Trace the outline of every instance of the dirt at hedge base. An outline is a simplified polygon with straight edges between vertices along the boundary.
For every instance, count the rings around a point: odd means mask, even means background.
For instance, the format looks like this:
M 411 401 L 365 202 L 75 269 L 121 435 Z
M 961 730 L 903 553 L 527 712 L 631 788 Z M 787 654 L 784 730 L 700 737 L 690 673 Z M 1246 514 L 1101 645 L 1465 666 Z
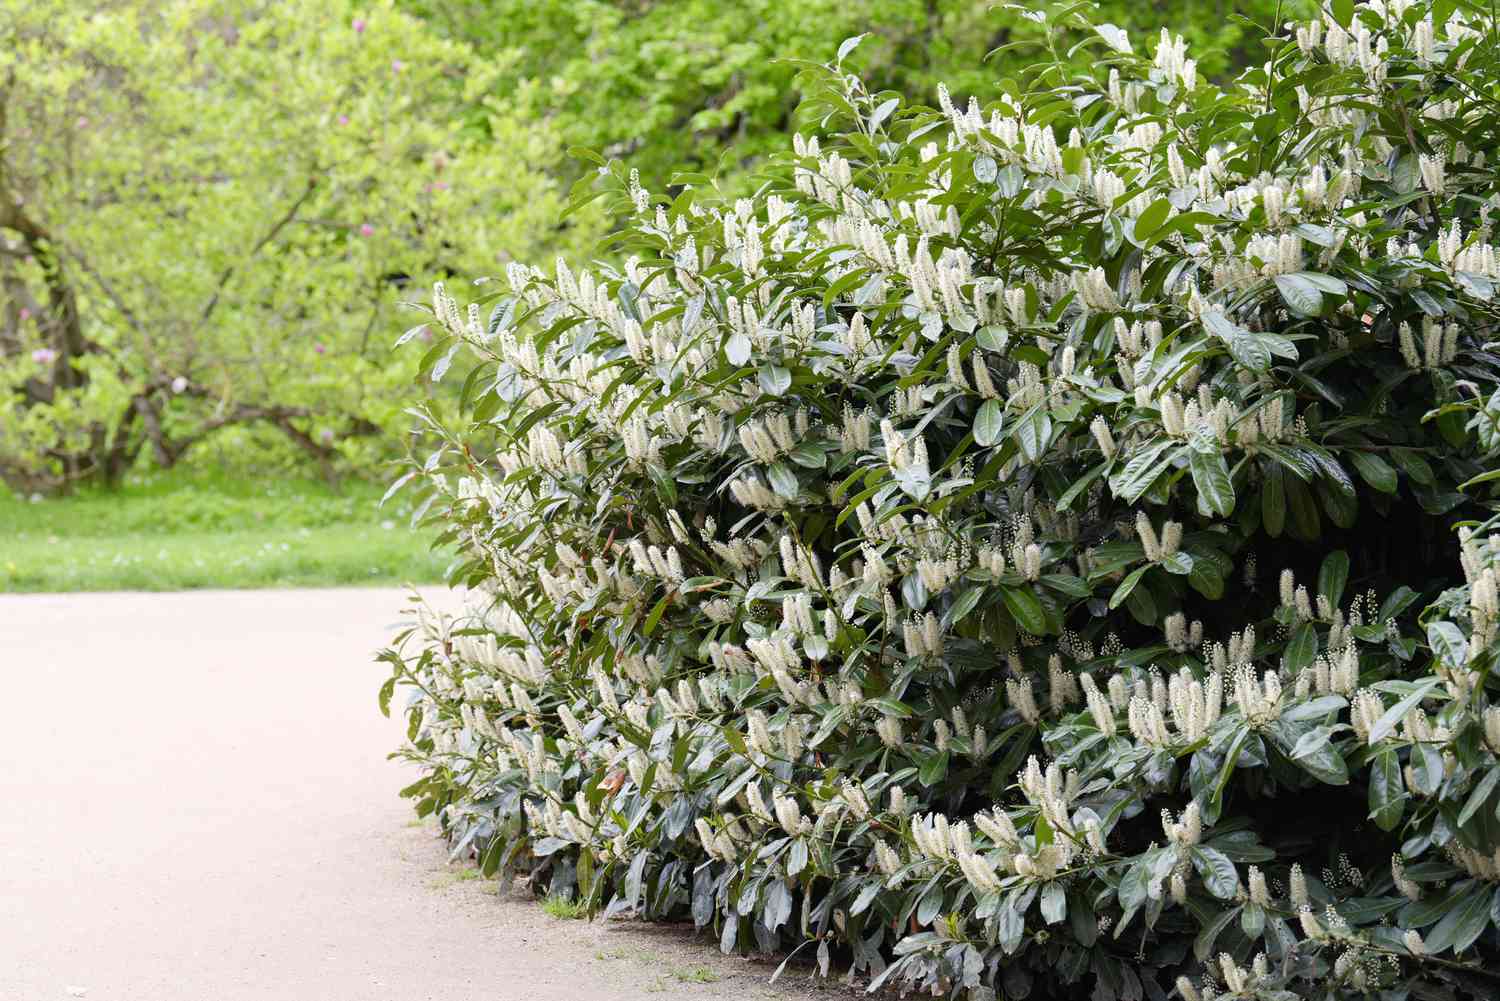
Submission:
M 470 865 L 448 865 L 445 846 L 395 795 L 412 774 L 384 756 L 397 743 L 399 724 L 379 716 L 374 696 L 385 670 L 370 659 L 398 618 L 403 594 L 390 590 L 0 596 L 0 675 L 6 704 L 0 730 L 0 1000 L 13 1001 L 82 997 L 92 1001 L 671 1001 L 675 999 L 848 997 L 846 990 L 793 971 L 767 987 L 774 965 L 721 956 L 713 940 L 631 922 L 591 923 L 550 918 L 535 903 L 474 877 Z

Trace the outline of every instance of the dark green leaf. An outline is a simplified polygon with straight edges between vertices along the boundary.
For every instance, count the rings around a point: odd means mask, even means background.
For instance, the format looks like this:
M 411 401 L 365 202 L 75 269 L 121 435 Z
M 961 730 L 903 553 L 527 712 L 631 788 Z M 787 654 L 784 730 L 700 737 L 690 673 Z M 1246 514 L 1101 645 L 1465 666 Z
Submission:
M 1227 517 L 1232 514 L 1234 507 L 1234 489 L 1224 457 L 1217 453 L 1207 454 L 1195 449 L 1189 451 L 1189 461 L 1192 478 L 1201 500 L 1209 511 L 1222 517 Z
M 1410 783 L 1414 792 L 1422 796 L 1433 796 L 1437 791 L 1445 776 L 1442 754 L 1429 744 L 1417 744 L 1412 747 L 1408 764 Z
M 1261 518 L 1268 535 L 1277 539 L 1283 533 L 1287 508 L 1283 482 L 1284 472 L 1279 464 L 1271 463 L 1262 466 L 1265 474 L 1261 495 Z
M 1184 576 L 1190 574 L 1196 561 L 1186 552 L 1180 550 L 1169 555 L 1162 556 L 1157 562 L 1166 571 L 1175 575 Z
M 1222 597 L 1224 592 L 1224 577 L 1217 564 L 1212 559 L 1195 559 L 1189 573 L 1189 583 L 1203 596 L 1213 601 Z
M 1404 810 L 1406 795 L 1399 762 L 1394 749 L 1385 749 L 1375 756 L 1371 763 L 1368 792 L 1369 815 L 1383 831 L 1392 831 L 1398 825 Z
M 799 483 L 796 475 L 788 465 L 780 461 L 771 464 L 767 471 L 767 476 L 774 491 L 780 496 L 789 500 L 795 499 L 799 490 Z
M 1199 960 L 1206 960 L 1212 952 L 1218 937 L 1223 931 L 1240 913 L 1240 907 L 1234 907 L 1218 913 L 1211 922 L 1206 923 L 1195 939 L 1193 948 L 1194 954 Z
M 975 441 L 979 446 L 990 447 L 999 442 L 1003 436 L 1004 431 L 1003 410 L 999 401 L 991 399 L 984 402 L 976 414 L 973 431 Z
M 1414 707 L 1441 684 L 1441 679 L 1434 677 L 1422 682 L 1409 694 L 1386 711 L 1372 728 L 1366 740 L 1372 746 L 1392 732 Z
M 1167 466 L 1168 462 L 1162 455 L 1176 443 L 1169 439 L 1163 439 L 1145 447 L 1134 455 L 1121 470 L 1109 477 L 1112 493 L 1132 504 L 1139 499 Z
M 1241 365 L 1257 373 L 1266 371 L 1270 367 L 1272 355 L 1270 349 L 1263 340 L 1246 331 L 1237 334 L 1229 342 L 1230 355 Z
M 1447 666 L 1455 668 L 1463 666 L 1467 660 L 1467 641 L 1461 630 L 1453 623 L 1443 620 L 1437 620 L 1428 623 L 1426 631 L 1429 646 L 1436 657 Z
M 936 751 L 931 753 L 919 763 L 918 777 L 921 784 L 925 787 L 930 787 L 940 781 L 947 772 L 949 764 L 949 751 Z
M 649 636 L 653 633 L 670 603 L 673 595 L 669 593 L 659 600 L 648 615 L 642 627 L 644 635 Z
M 1287 670 L 1294 675 L 1313 662 L 1318 648 L 1316 631 L 1312 623 L 1303 623 L 1294 630 L 1286 645 L 1283 656 Z
M 1283 299 L 1294 314 L 1305 317 L 1315 317 L 1321 313 L 1323 304 L 1321 292 L 1303 276 L 1296 274 L 1282 274 L 1275 277 L 1275 283 Z
M 1238 892 L 1239 884 L 1237 873 L 1233 862 L 1218 849 L 1206 846 L 1199 846 L 1193 850 L 1193 863 L 1210 893 L 1221 899 L 1233 899 Z
M 1437 955 L 1450 949 L 1456 952 L 1461 951 L 1473 943 L 1488 925 L 1493 892 L 1489 885 L 1475 882 L 1469 889 L 1450 901 L 1444 916 L 1426 936 L 1427 952 Z
M 1040 636 L 1047 634 L 1047 622 L 1045 612 L 1035 593 L 1029 588 L 1017 588 L 1005 586 L 1001 588 L 1003 601 L 1019 626 L 1032 634 Z
M 1114 609 L 1119 607 L 1130 595 L 1146 571 L 1151 568 L 1151 564 L 1146 564 L 1130 572 L 1119 584 L 1109 600 L 1109 608 Z
M 1396 493 L 1398 482 L 1396 471 L 1382 458 L 1372 453 L 1351 450 L 1347 455 L 1362 478 L 1371 486 L 1384 493 Z
M 1172 207 L 1170 201 L 1166 198 L 1159 198 L 1150 205 L 1136 217 L 1134 232 L 1137 241 L 1145 240 L 1165 223 L 1171 212 Z
M 1319 571 L 1318 580 L 1318 594 L 1325 596 L 1334 608 L 1340 607 L 1344 588 L 1348 578 L 1350 562 L 1348 554 L 1343 550 L 1334 550 L 1325 557 Z
M 1463 827 L 1468 821 L 1485 803 L 1490 797 L 1500 779 L 1500 767 L 1491 767 L 1475 788 L 1459 815 L 1457 826 Z
M 1345 785 L 1350 781 L 1347 766 L 1330 739 L 1331 728 L 1319 726 L 1302 735 L 1291 752 L 1290 758 L 1320 781 L 1332 785 Z

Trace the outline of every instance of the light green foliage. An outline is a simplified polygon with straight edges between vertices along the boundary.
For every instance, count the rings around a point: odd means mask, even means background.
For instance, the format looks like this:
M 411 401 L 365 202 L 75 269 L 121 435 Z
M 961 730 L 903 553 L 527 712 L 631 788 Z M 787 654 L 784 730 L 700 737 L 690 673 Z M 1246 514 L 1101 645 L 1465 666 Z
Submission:
M 694 967 L 677 969 L 673 971 L 674 978 L 680 982 L 687 983 L 717 983 L 721 978 L 718 973 L 706 966 Z
M 425 772 L 406 792 L 491 874 L 526 870 L 539 893 L 576 893 L 604 913 L 694 919 L 728 951 L 806 948 L 826 971 L 840 953 L 877 983 L 946 998 L 1492 999 L 1500 974 L 1500 712 L 1495 463 L 1500 456 L 1493 166 L 1500 154 L 1500 34 L 1488 15 L 1437 0 L 1378 7 L 1333 4 L 1327 21 L 1275 29 L 1270 63 L 1223 87 L 1195 72 L 1179 40 L 1056 24 L 1056 53 L 1080 41 L 1091 55 L 1029 66 L 1013 94 L 979 109 L 890 105 L 843 68 L 806 78 L 819 135 L 799 137 L 761 196 L 730 203 L 691 189 L 667 203 L 616 171 L 607 179 L 632 257 L 620 269 L 511 267 L 493 335 L 449 329 L 478 353 L 469 414 L 416 476 L 445 535 L 463 546 L 472 610 L 455 618 L 425 612 L 385 658 L 409 708 L 407 756 Z M 438 315 L 459 312 L 435 289 Z
M 648 184 L 663 185 L 678 171 L 726 171 L 731 189 L 749 187 L 744 166 L 785 147 L 796 116 L 798 60 L 829 61 L 844 38 L 869 32 L 855 62 L 871 90 L 891 89 L 930 102 L 940 81 L 962 100 L 994 98 L 1002 78 L 1012 76 L 1033 59 L 1047 36 L 1022 5 L 996 5 L 968 0 L 687 0 L 621 3 L 608 0 L 403 0 L 403 5 L 455 37 L 469 39 L 479 50 L 499 53 L 506 70 L 496 83 L 535 114 L 553 117 L 567 143 L 605 152 L 640 170 Z M 1094 13 L 1095 20 L 1152 31 L 1163 22 L 1187 37 L 1208 76 L 1263 58 L 1258 33 L 1239 16 L 1267 24 L 1278 7 L 1276 0 L 1151 4 L 1106 0 Z M 1310 0 L 1283 0 L 1283 16 L 1309 12 Z
M 45 484 L 92 474 L 118 479 L 142 451 L 167 467 L 219 428 L 256 423 L 279 431 L 298 450 L 322 464 L 367 457 L 377 436 L 400 428 L 412 360 L 392 361 L 390 347 L 401 321 L 395 306 L 407 281 L 484 273 L 514 253 L 567 242 L 568 231 L 552 225 L 560 206 L 557 187 L 545 172 L 557 145 L 544 123 L 523 122 L 507 103 L 490 97 L 501 71 L 459 42 L 445 41 L 385 3 L 351 21 L 337 5 L 313 0 L 188 0 L 170 3 L 3 0 L 0 4 L 0 385 L 7 396 L 0 424 L 0 473 L 16 483 Z
M 380 507 L 381 490 L 353 479 L 336 492 L 320 482 L 290 478 L 250 481 L 179 470 L 129 475 L 116 489 L 86 488 L 65 497 L 14 495 L 0 489 L 0 591 L 166 590 L 200 588 L 426 583 L 440 579 L 452 554 L 430 550 L 429 539 L 407 527 L 412 506 L 397 498 Z
M 544 912 L 555 919 L 564 920 L 576 920 L 587 916 L 587 907 L 579 901 L 559 895 L 553 895 L 544 899 L 541 906 Z

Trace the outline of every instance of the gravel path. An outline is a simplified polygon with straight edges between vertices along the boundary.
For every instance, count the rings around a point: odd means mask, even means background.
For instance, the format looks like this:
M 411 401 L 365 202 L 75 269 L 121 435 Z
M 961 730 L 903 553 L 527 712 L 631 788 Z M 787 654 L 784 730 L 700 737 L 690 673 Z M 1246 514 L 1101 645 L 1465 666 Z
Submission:
M 0 1001 L 81 997 L 98 1001 L 663 1001 L 712 998 L 767 999 L 844 993 L 796 973 L 767 988 L 771 966 L 722 957 L 714 945 L 680 930 L 558 920 L 446 859 L 444 844 L 394 795 L 412 776 L 384 755 L 398 742 L 398 723 L 379 716 L 374 697 L 384 670 L 370 659 L 398 618 L 402 594 L 388 590 L 0 596 L 0 671 L 5 699 L 0 731 Z

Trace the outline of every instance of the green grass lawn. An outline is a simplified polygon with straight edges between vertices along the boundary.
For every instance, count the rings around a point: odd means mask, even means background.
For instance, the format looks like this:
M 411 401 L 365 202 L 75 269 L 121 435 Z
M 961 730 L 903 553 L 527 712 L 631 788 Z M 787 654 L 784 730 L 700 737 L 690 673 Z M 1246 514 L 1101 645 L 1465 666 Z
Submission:
M 214 474 L 173 472 L 136 475 L 115 491 L 88 489 L 66 497 L 35 499 L 16 496 L 0 488 L 0 591 L 158 590 L 424 583 L 440 580 L 449 556 L 429 551 L 427 536 L 407 527 L 411 508 L 399 494 L 380 509 L 381 486 L 356 482 L 345 482 L 337 492 L 321 482 L 277 478 L 262 482 L 232 480 Z

